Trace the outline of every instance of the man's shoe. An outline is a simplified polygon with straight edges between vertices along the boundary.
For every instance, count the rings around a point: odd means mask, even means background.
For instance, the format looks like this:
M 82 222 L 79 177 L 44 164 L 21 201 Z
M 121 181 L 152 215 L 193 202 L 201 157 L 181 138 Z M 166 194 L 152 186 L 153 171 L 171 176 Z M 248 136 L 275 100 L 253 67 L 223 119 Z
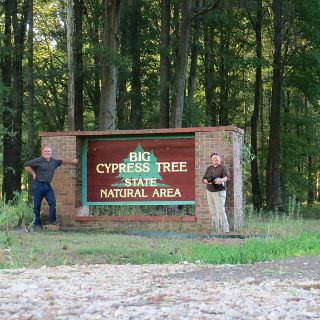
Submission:
M 32 231 L 35 232 L 43 230 L 43 226 L 42 225 L 34 224 L 32 227 Z

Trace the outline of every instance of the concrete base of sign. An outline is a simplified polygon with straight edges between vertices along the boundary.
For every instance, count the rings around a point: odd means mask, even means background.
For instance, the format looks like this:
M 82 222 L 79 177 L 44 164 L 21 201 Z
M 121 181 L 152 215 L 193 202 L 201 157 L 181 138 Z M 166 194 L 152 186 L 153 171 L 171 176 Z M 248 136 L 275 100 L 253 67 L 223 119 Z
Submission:
M 151 232 L 133 231 L 129 231 L 125 234 L 132 235 L 142 236 L 149 237 L 154 237 L 165 238 L 178 239 L 182 238 L 183 239 L 193 238 L 208 239 L 238 239 L 259 238 L 264 239 L 268 237 L 269 236 L 263 235 L 254 235 L 232 234 L 234 233 L 220 234 L 211 233 L 207 234 L 191 233 L 183 233 L 161 232 Z

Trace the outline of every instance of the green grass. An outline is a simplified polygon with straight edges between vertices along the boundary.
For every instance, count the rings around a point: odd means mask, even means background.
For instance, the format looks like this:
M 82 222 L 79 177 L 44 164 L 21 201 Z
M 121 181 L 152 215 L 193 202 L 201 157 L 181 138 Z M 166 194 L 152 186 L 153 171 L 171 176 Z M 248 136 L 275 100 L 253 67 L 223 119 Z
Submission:
M 271 237 L 264 239 L 249 238 L 251 239 L 224 242 L 211 240 L 153 238 L 105 233 L 106 232 L 54 232 L 46 231 L 34 233 L 24 233 L 0 231 L 0 249 L 2 253 L 0 257 L 0 268 L 39 267 L 43 265 L 51 266 L 81 264 L 162 264 L 167 263 L 171 264 L 189 262 L 189 263 L 200 262 L 211 264 L 220 264 L 229 263 L 233 264 L 275 260 L 295 256 L 320 255 L 320 220 L 296 220 L 280 219 L 271 221 L 252 221 L 244 231 L 259 234 L 267 234 Z M 4 247 L 9 250 L 4 253 Z
M 204 263 L 215 264 L 223 264 L 227 263 L 232 264 L 238 264 L 251 263 L 274 260 L 297 256 L 316 255 L 320 255 L 320 232 L 309 233 L 303 233 L 294 238 L 282 239 L 268 239 L 264 240 L 258 239 L 248 239 L 243 245 L 229 246 L 210 246 L 198 245 L 194 247 L 194 252 L 192 259 L 204 261 Z
M 259 215 L 247 216 L 245 228 L 241 232 L 245 234 L 259 234 L 270 235 L 271 237 L 284 238 L 294 237 L 298 235 L 302 232 L 315 232 L 320 230 L 320 219 L 311 219 L 293 218 L 289 216 L 285 216 L 280 214 L 274 214 L 266 218 L 265 214 L 260 216 Z

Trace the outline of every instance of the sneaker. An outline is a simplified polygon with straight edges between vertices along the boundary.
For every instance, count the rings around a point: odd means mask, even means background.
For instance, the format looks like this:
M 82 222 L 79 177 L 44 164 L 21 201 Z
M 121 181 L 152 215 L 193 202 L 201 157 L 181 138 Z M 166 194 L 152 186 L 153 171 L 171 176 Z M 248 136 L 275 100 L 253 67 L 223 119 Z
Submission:
M 35 232 L 43 230 L 43 226 L 42 225 L 34 224 L 32 227 L 32 231 Z

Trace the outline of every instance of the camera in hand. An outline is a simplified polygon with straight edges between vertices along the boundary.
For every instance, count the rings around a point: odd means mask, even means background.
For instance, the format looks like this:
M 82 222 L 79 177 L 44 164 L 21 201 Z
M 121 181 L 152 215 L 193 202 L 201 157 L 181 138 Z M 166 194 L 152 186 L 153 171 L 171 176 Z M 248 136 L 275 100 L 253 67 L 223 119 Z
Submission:
M 212 177 L 207 179 L 209 183 L 213 183 L 214 184 L 217 179 L 218 179 L 220 178 Z

